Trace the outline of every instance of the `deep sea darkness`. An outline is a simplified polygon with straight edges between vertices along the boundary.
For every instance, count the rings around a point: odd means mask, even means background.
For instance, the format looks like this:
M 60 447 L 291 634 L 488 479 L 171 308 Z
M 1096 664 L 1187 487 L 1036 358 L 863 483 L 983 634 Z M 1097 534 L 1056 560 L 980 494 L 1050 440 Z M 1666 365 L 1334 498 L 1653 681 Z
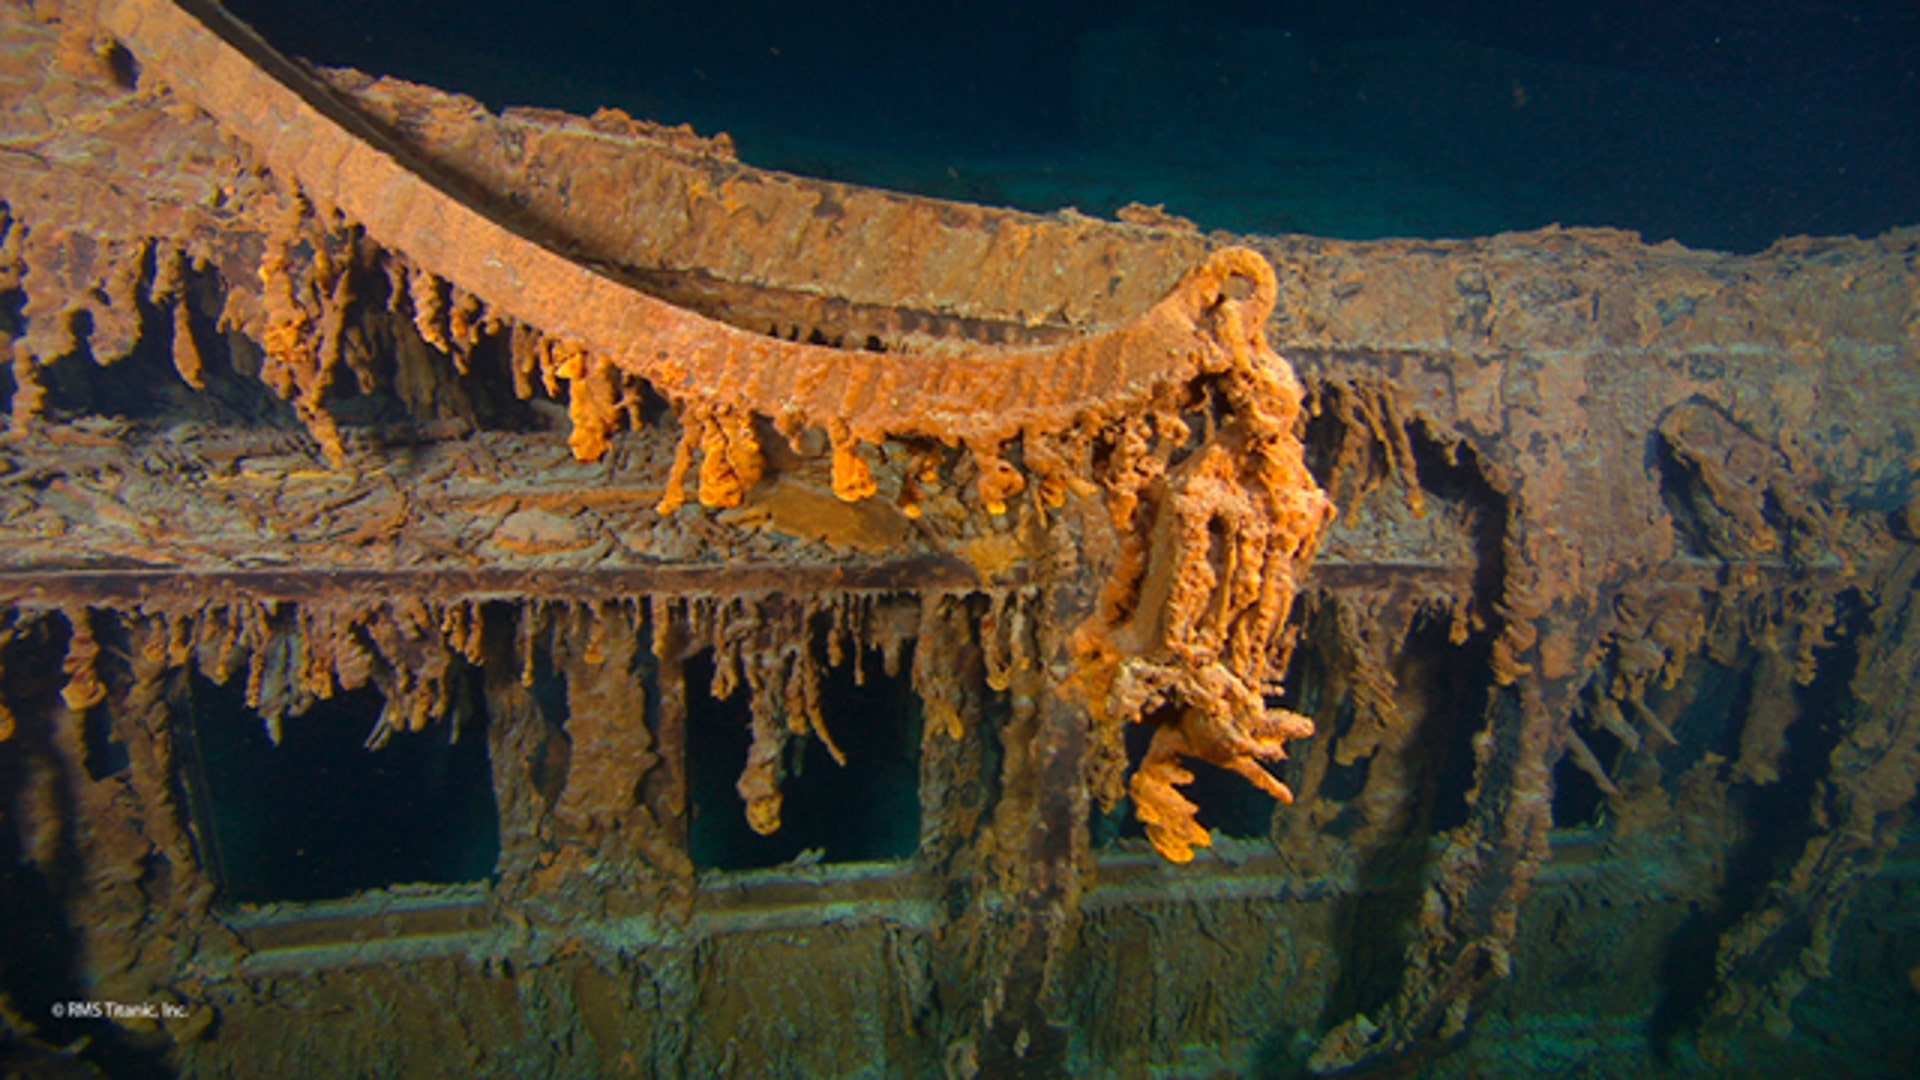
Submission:
M 468 92 L 494 108 L 531 103 L 582 112 L 613 105 L 638 116 L 733 134 L 749 164 L 1046 212 L 1067 205 L 1102 214 L 1128 202 L 1160 203 L 1211 228 L 1346 236 L 1473 234 L 1551 224 L 1614 226 L 1703 247 L 1753 251 L 1786 234 L 1869 234 L 1920 221 L 1920 9 L 1918 0 L 1607 0 L 1549 3 L 1485 0 L 1354 0 L 1340 5 L 1244 0 L 997 0 L 912 3 L 722 0 L 691 4 L 576 0 L 561 3 L 339 0 L 326 6 L 235 0 L 229 5 L 287 53 Z

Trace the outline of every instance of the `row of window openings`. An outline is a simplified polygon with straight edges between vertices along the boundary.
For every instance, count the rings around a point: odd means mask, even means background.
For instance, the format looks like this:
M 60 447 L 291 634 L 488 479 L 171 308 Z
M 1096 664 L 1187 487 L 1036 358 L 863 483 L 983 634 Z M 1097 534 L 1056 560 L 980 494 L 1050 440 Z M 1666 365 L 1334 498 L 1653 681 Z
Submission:
M 224 902 L 240 904 L 326 900 L 397 885 L 485 881 L 495 871 L 501 843 L 483 708 L 452 741 L 445 723 L 395 737 L 377 752 L 364 749 L 365 734 L 384 703 L 374 688 L 340 693 L 286 723 L 276 748 L 235 682 L 222 686 L 195 675 L 190 696 L 188 787 L 195 813 L 210 828 L 213 860 Z M 710 695 L 712 657 L 705 653 L 687 664 L 686 772 L 689 791 L 688 848 L 697 869 L 730 871 L 774 867 L 794 862 L 827 864 L 905 859 L 916 854 L 920 830 L 919 771 L 920 707 L 907 676 L 887 677 L 870 664 L 864 685 L 856 685 L 850 666 L 832 670 L 821 691 L 830 729 L 849 761 L 842 768 L 810 737 L 790 742 L 781 830 L 765 837 L 751 830 L 735 786 L 752 737 L 745 693 L 720 701 Z M 1270 828 L 1272 802 L 1237 778 L 1203 765 L 1190 792 L 1206 810 L 1207 824 L 1229 836 L 1265 836 Z M 1142 834 L 1125 803 L 1110 813 L 1093 813 L 1092 830 L 1096 847 Z M 552 703 L 565 698 L 551 674 L 543 671 L 536 695 Z M 1130 737 L 1134 759 L 1145 751 L 1145 727 Z

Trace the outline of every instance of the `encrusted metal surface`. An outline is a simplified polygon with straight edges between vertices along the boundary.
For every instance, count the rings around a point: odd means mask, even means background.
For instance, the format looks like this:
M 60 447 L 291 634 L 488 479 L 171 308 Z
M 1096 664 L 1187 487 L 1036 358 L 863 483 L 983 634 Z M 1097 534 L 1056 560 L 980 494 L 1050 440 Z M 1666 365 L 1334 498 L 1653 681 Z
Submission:
M 12 417 L 0 457 L 0 842 L 14 924 L 70 927 L 61 949 L 0 967 L 8 1051 L 27 1061 L 154 1062 L 200 1074 L 470 1074 L 1039 1075 L 1297 1067 L 1320 1073 L 1493 1067 L 1467 1038 L 1490 1009 L 1496 1030 L 1526 1028 L 1503 979 L 1550 996 L 1557 935 L 1617 951 L 1616 1008 L 1649 1021 L 1655 1040 L 1594 1044 L 1609 1069 L 1642 1068 L 1683 1038 L 1702 1069 L 1748 1067 L 1763 1027 L 1771 1062 L 1842 1071 L 1898 1060 L 1898 1041 L 1848 1057 L 1795 1031 L 1847 937 L 1849 905 L 1899 887 L 1877 873 L 1911 809 L 1920 772 L 1915 594 L 1920 389 L 1920 239 L 1798 240 L 1735 258 L 1581 229 L 1431 243 L 1208 237 L 1181 226 L 1020 215 L 759 172 L 714 141 L 613 115 L 492 114 L 443 92 L 287 62 L 208 4 L 108 0 L 7 9 L 0 83 L 14 120 L 0 162 Z M 318 905 L 226 906 L 194 780 L 194 685 L 231 680 L 276 740 L 337 694 L 378 691 L 368 744 L 485 730 L 501 840 L 496 873 L 480 885 L 405 886 Z M 690 856 L 693 699 L 747 701 L 751 743 L 729 812 L 778 836 L 797 742 L 843 757 L 821 686 L 848 669 L 907 680 L 920 718 L 918 853 L 895 864 L 700 872 Z M 181 1020 L 92 1026 L 45 1012 L 70 996 L 186 1004 Z M 1294 797 L 1248 836 L 1208 828 L 1248 783 Z M 1237 770 L 1197 799 L 1180 794 L 1191 758 Z M 1590 902 L 1630 913 L 1569 931 L 1557 914 Z

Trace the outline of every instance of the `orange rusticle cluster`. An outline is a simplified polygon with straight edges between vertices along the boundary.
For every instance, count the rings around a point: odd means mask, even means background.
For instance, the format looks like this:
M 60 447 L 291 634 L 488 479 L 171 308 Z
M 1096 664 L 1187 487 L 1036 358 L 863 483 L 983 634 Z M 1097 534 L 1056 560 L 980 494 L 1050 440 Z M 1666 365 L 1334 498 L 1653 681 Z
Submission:
M 1331 505 L 1306 472 L 1295 431 L 1302 395 L 1290 368 L 1270 350 L 1261 331 L 1278 298 L 1273 268 L 1253 250 L 1215 249 L 1151 309 L 1115 328 L 1041 348 L 976 347 L 926 355 L 841 349 L 783 340 L 708 319 L 642 291 L 495 216 L 498 211 L 424 179 L 418 155 L 372 128 L 337 124 L 295 86 L 264 72 L 244 51 L 169 4 L 132 1 L 102 8 L 103 25 L 138 55 L 164 59 L 169 86 L 257 150 L 324 220 L 347 228 L 353 242 L 306 273 L 288 246 L 275 247 L 262 269 L 264 331 L 276 388 L 294 403 L 338 467 L 344 455 L 323 404 L 334 363 L 354 360 L 346 310 L 361 269 L 405 262 L 406 289 L 393 282 L 389 304 L 408 306 L 437 350 L 457 353 L 475 330 L 511 328 L 517 389 L 526 392 L 537 369 L 550 394 L 567 381 L 576 457 L 599 457 L 618 423 L 638 420 L 636 385 L 647 384 L 680 413 L 683 439 L 661 510 L 679 507 L 698 450 L 700 502 L 715 509 L 739 505 L 763 471 L 755 425 L 762 419 L 796 445 L 807 430 L 826 432 L 833 446 L 833 491 L 849 503 L 880 494 L 862 447 L 900 438 L 967 448 L 974 459 L 977 503 L 991 515 L 1028 496 L 1044 507 L 1102 488 L 1124 552 L 1097 615 L 1080 635 L 1080 684 L 1096 722 L 1096 783 L 1105 801 L 1118 799 L 1126 723 L 1147 718 L 1181 733 L 1164 735 L 1135 789 L 1144 816 L 1158 815 L 1152 838 L 1171 859 L 1190 855 L 1192 810 L 1155 799 L 1154 779 L 1177 780 L 1166 764 L 1185 752 L 1253 771 L 1306 723 L 1264 709 L 1294 588 L 1328 523 Z M 1208 418 L 1199 450 L 1183 414 Z
M 889 678 L 902 673 L 909 641 L 920 635 L 950 639 L 951 614 L 934 596 L 917 603 L 906 597 L 832 593 L 816 597 L 718 598 L 709 596 L 653 601 L 654 653 L 662 665 L 678 665 L 696 649 L 712 649 L 714 671 L 709 693 L 723 701 L 745 688 L 750 709 L 752 742 L 736 786 L 750 827 L 764 836 L 779 831 L 783 823 L 783 791 L 790 742 L 795 738 L 816 737 L 839 767 L 848 761 L 830 733 L 822 700 L 823 681 L 830 669 L 849 665 L 857 685 L 866 680 L 865 655 L 876 651 Z M 915 679 L 953 680 L 943 666 L 922 670 L 916 657 Z M 929 711 L 936 719 L 954 711 L 951 703 Z M 940 698 L 939 688 L 929 686 L 924 696 Z M 670 707 L 684 710 L 684 700 Z
M 974 463 L 976 504 L 997 516 L 1027 492 L 1051 509 L 1062 504 L 1068 492 L 1091 493 L 1102 480 L 1118 518 L 1125 518 L 1156 464 L 1153 436 L 1187 435 L 1178 415 L 1198 379 L 1278 362 L 1258 332 L 1274 298 L 1273 272 L 1261 257 L 1247 249 L 1220 250 L 1189 272 L 1165 299 L 1127 324 L 1055 346 L 1028 350 L 984 347 L 950 355 L 912 355 L 831 349 L 752 335 L 673 308 L 655 308 L 642 337 L 596 353 L 595 362 L 652 386 L 678 407 L 683 433 L 661 509 L 668 513 L 687 502 L 686 482 L 700 454 L 698 498 L 706 507 L 736 507 L 763 473 L 754 421 L 762 418 L 797 447 L 805 430 L 825 432 L 832 447 L 832 489 L 843 501 L 856 502 L 880 494 L 879 485 L 862 447 L 901 437 L 966 447 Z M 575 452 L 585 459 L 605 452 L 604 438 L 575 439 Z M 588 410 L 574 421 L 608 431 L 607 410 Z M 1253 387 L 1248 377 L 1237 377 L 1254 397 L 1292 385 L 1290 376 L 1265 389 Z M 1105 451 L 1105 475 L 1093 478 L 1096 447 Z M 910 483 L 898 495 L 910 515 L 914 498 Z
M 1176 788 L 1194 780 L 1194 774 L 1180 763 L 1183 756 L 1197 758 L 1236 772 L 1279 801 L 1291 804 L 1293 792 L 1258 763 L 1283 758 L 1286 741 L 1310 737 L 1315 730 L 1310 719 L 1282 709 L 1264 715 L 1252 710 L 1232 721 L 1195 706 L 1188 706 L 1177 723 L 1158 726 L 1148 750 L 1129 785 L 1136 812 L 1156 850 L 1172 862 L 1190 862 L 1195 847 L 1211 846 L 1211 835 L 1197 820 L 1198 807 Z
M 1312 733 L 1309 720 L 1264 703 L 1280 668 L 1282 634 L 1298 584 L 1333 516 L 1333 505 L 1308 473 L 1296 429 L 1304 395 L 1290 368 L 1266 344 L 1263 329 L 1278 292 L 1273 269 L 1257 253 L 1229 247 L 1192 269 L 1160 304 L 1118 328 L 1047 349 L 942 357 L 846 352 L 757 338 L 678 315 L 662 316 L 652 348 L 615 354 L 622 369 L 680 399 L 685 432 L 664 508 L 676 503 L 696 440 L 712 468 L 701 467 L 701 501 L 736 500 L 759 470 L 750 417 L 765 416 L 791 440 L 804 428 L 825 429 L 832 444 L 834 492 L 850 503 L 877 495 L 878 485 L 858 445 L 898 436 L 931 438 L 972 451 L 979 505 L 994 515 L 1025 494 L 1056 508 L 1070 491 L 1103 492 L 1124 548 L 1096 618 L 1078 634 L 1081 686 L 1096 724 L 1094 784 L 1105 802 L 1118 800 L 1126 723 L 1150 719 L 1161 727 L 1131 787 L 1154 845 L 1171 860 L 1186 861 L 1206 838 L 1189 803 L 1172 789 L 1191 778 L 1177 762 L 1193 756 L 1238 772 L 1280 799 L 1290 795 L 1259 763 L 1282 757 L 1285 741 Z M 1186 414 L 1208 418 L 1198 448 Z M 746 448 L 752 467 L 735 466 L 736 450 Z M 1032 484 L 1007 450 L 1015 444 Z
M 765 417 L 790 440 L 803 428 L 824 429 L 832 445 L 834 493 L 852 503 L 878 495 L 878 484 L 858 444 L 900 435 L 935 438 L 973 451 L 980 507 L 996 514 L 1024 495 L 1058 508 L 1068 492 L 1103 493 L 1124 552 L 1103 594 L 1101 613 L 1078 633 L 1079 677 L 1096 728 L 1094 782 L 1104 801 L 1117 800 L 1125 769 L 1124 726 L 1139 720 L 1159 724 L 1151 751 L 1131 782 L 1135 804 L 1158 850 L 1181 862 L 1208 838 L 1175 786 L 1192 779 L 1179 761 L 1190 756 L 1236 771 L 1279 799 L 1290 795 L 1260 764 L 1283 756 L 1286 741 L 1311 734 L 1310 721 L 1264 703 L 1282 659 L 1276 655 L 1298 583 L 1332 517 L 1332 506 L 1307 472 L 1296 431 L 1303 394 L 1289 367 L 1267 347 L 1262 330 L 1277 291 L 1271 266 L 1251 252 L 1228 248 L 1192 270 L 1167 299 L 1130 324 L 1047 351 L 982 354 L 959 366 L 945 359 L 828 351 L 771 341 L 743 342 L 719 326 L 677 325 L 661 341 L 688 334 L 681 349 L 655 349 L 656 364 L 621 363 L 622 370 L 680 398 L 683 434 L 662 511 L 679 507 L 698 452 L 700 502 L 713 508 L 737 505 L 764 471 L 753 418 Z M 803 721 L 812 711 L 793 691 L 814 681 L 801 665 L 741 674 L 756 685 L 755 747 L 740 786 L 756 830 L 779 827 L 779 753 L 789 736 L 822 726 Z M 1182 413 L 1209 417 L 1201 439 Z M 910 375 L 927 393 L 879 392 L 907 384 Z
M 1284 664 L 1283 631 L 1300 581 L 1335 510 L 1308 472 L 1295 429 L 1303 394 L 1289 367 L 1264 343 L 1260 298 L 1270 295 L 1271 271 L 1255 278 L 1257 303 L 1211 328 L 1229 361 L 1216 386 L 1225 418 L 1202 444 L 1162 476 L 1156 468 L 1142 468 L 1115 521 L 1127 538 L 1120 565 L 1109 582 L 1098 613 L 1076 634 L 1083 682 L 1096 720 L 1097 792 L 1105 803 L 1115 802 L 1125 760 L 1124 725 L 1145 720 L 1158 725 L 1148 752 L 1127 788 L 1155 849 L 1171 861 L 1188 862 L 1193 848 L 1211 843 L 1193 804 L 1175 789 L 1193 778 L 1180 759 L 1191 756 L 1234 771 L 1284 802 L 1292 793 L 1260 764 L 1283 757 L 1285 742 L 1313 734 L 1310 719 L 1265 703 Z M 1188 434 L 1177 428 L 1162 438 L 1182 442 Z
M 482 604 L 464 600 L 441 601 L 400 594 L 376 598 L 342 597 L 293 605 L 244 597 L 170 608 L 166 604 L 145 606 L 140 617 L 148 627 L 145 659 L 171 670 L 193 667 L 220 685 L 244 672 L 246 705 L 262 719 L 270 739 L 278 745 L 286 718 L 301 716 L 317 702 L 372 683 L 387 703 L 367 737 L 368 748 L 378 748 L 399 732 L 419 732 L 435 719 L 450 714 L 457 694 L 452 682 L 460 658 L 470 665 L 482 662 Z M 78 714 L 107 700 L 109 693 L 95 669 L 101 648 L 94 635 L 96 612 L 80 606 L 64 612 L 70 633 L 62 666 L 68 679 L 61 694 L 68 709 Z

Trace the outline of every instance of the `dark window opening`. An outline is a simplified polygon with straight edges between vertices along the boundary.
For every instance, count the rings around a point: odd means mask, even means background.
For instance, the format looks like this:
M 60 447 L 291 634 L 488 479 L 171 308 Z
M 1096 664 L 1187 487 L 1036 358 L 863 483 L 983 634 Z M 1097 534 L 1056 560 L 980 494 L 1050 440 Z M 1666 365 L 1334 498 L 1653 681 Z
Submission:
M 794 861 L 829 863 L 896 860 L 912 857 L 918 849 L 921 817 L 918 784 L 922 715 L 903 661 L 900 676 L 885 676 L 877 653 L 867 653 L 865 685 L 856 685 L 851 664 L 830 670 L 822 682 L 822 703 L 828 729 L 848 760 L 844 767 L 834 763 L 825 746 L 812 736 L 796 736 L 788 743 L 780 830 L 764 837 L 751 830 L 736 786 L 751 743 L 749 700 L 744 687 L 727 700 L 715 700 L 709 691 L 715 666 L 710 651 L 685 664 L 688 704 L 686 747 L 691 800 L 689 847 L 694 864 L 701 869 L 740 870 L 779 866 Z
M 526 754 L 526 773 L 548 808 L 557 806 L 564 794 L 572 763 L 572 742 L 565 729 L 568 717 L 566 680 L 553 666 L 551 653 L 540 649 L 534 657 L 532 684 L 528 687 L 537 709 L 539 737 Z M 654 694 L 649 692 L 650 715 L 658 716 L 652 701 Z
M 1186 798 L 1198 806 L 1197 819 L 1202 826 L 1222 837 L 1237 839 L 1265 839 L 1271 834 L 1274 813 L 1279 803 L 1244 777 L 1197 758 L 1183 757 L 1180 764 L 1194 774 L 1193 782 L 1177 787 Z M 1102 813 L 1097 803 L 1092 808 L 1091 842 L 1097 849 L 1123 839 L 1144 839 L 1146 835 L 1130 797 L 1123 797 L 1110 813 Z M 1128 724 L 1126 735 L 1130 779 L 1143 760 L 1158 725 L 1150 717 L 1149 722 Z M 1267 770 L 1279 777 L 1281 764 L 1267 763 Z
M 1281 804 L 1244 777 L 1205 761 L 1187 758 L 1182 764 L 1194 774 L 1195 780 L 1182 789 L 1188 798 L 1200 807 L 1198 816 L 1201 823 L 1215 833 L 1235 839 L 1264 839 L 1270 835 L 1274 813 Z M 1268 772 L 1275 772 L 1275 766 L 1267 765 Z
M 1451 645 L 1449 619 L 1436 616 L 1417 622 L 1404 651 L 1412 663 L 1403 660 L 1394 673 L 1401 687 L 1420 687 L 1422 728 L 1412 752 L 1429 772 L 1430 791 L 1422 794 L 1432 807 L 1428 831 L 1435 834 L 1467 824 L 1479 768 L 1474 742 L 1484 725 L 1495 723 L 1492 706 L 1497 689 L 1491 676 L 1491 650 L 1494 634 L 1477 632 L 1461 645 Z
M 188 694 L 200 794 L 210 825 L 222 900 L 240 904 L 336 899 L 370 889 L 412 884 L 446 884 L 483 880 L 493 871 L 499 852 L 498 822 L 483 716 L 466 720 L 456 743 L 444 717 L 417 733 L 398 733 L 380 750 L 370 751 L 363 745 L 384 701 L 373 688 L 344 692 L 314 705 L 304 716 L 285 718 L 280 746 L 271 744 L 261 719 L 245 704 L 243 684 L 236 680 L 223 687 L 195 675 Z
M 1552 826 L 1559 829 L 1589 828 L 1601 825 L 1606 804 L 1604 794 L 1593 777 L 1577 765 L 1570 754 L 1556 764 L 1554 771 L 1554 790 L 1552 804 Z
M 85 713 L 82 724 L 85 770 L 91 780 L 98 781 L 122 771 L 130 765 L 130 755 L 125 745 L 114 738 L 111 713 L 105 707 L 96 706 Z
M 14 399 L 17 388 L 17 383 L 11 370 L 11 364 L 4 368 L 0 368 L 0 408 L 12 413 Z M 0 310 L 12 302 L 8 298 L 0 297 Z M 0 329 L 5 327 L 5 320 L 0 318 Z
M 159 316 L 151 306 L 141 302 L 135 312 L 136 335 L 125 355 L 98 356 L 95 351 L 95 321 L 91 313 L 83 310 L 69 317 L 76 349 L 42 365 L 40 377 L 47 393 L 46 406 L 57 413 L 87 413 L 131 419 L 148 419 L 162 412 L 166 401 L 154 388 L 179 383 L 169 353 L 162 347 L 171 337 L 160 329 Z

